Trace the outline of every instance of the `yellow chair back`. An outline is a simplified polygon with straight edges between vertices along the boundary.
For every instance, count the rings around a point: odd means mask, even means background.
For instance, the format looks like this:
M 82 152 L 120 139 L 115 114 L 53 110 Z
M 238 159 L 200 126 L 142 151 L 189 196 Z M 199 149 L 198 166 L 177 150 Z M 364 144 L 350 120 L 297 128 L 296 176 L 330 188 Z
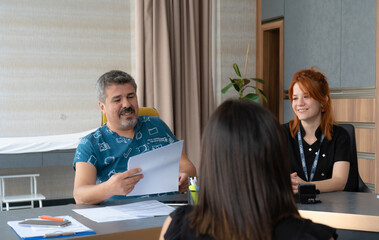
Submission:
M 142 116 L 155 116 L 159 117 L 159 113 L 158 112 L 155 108 L 149 107 L 139 107 L 139 115 Z M 104 125 L 107 121 L 106 115 L 102 113 L 102 120 L 101 125 Z

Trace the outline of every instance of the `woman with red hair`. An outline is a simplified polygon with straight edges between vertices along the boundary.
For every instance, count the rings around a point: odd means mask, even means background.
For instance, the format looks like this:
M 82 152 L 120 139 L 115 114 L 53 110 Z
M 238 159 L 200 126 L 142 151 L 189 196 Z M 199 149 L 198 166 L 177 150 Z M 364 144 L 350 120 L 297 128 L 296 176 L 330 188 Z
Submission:
M 326 76 L 313 68 L 298 71 L 294 75 L 288 92 L 295 118 L 288 123 L 283 125 L 285 131 L 288 139 L 288 151 L 291 164 L 291 177 L 293 190 L 294 194 L 298 192 L 298 185 L 307 182 L 314 183 L 320 192 L 325 192 L 340 191 L 344 190 L 348 178 L 351 159 L 349 146 L 350 146 L 349 134 L 341 127 L 337 126 L 334 120 L 330 96 L 330 92 Z

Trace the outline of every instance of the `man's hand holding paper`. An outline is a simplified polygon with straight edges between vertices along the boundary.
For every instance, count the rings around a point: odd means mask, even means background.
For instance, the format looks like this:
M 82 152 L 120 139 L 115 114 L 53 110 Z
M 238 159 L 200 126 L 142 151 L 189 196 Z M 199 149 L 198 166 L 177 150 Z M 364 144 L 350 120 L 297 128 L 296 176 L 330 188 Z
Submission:
M 139 168 L 134 168 L 136 169 L 131 169 L 121 173 L 117 173 L 113 175 L 112 176 L 109 180 L 110 192 L 114 195 L 128 195 L 134 188 L 137 183 L 143 178 L 143 174 L 140 174 L 142 170 Z
M 182 140 L 163 147 L 131 157 L 128 163 L 128 169 L 140 168 L 144 177 L 137 183 L 132 191 L 127 195 L 130 196 L 164 193 L 178 191 L 178 179 L 181 180 L 179 176 L 179 164 L 181 156 L 183 144 Z

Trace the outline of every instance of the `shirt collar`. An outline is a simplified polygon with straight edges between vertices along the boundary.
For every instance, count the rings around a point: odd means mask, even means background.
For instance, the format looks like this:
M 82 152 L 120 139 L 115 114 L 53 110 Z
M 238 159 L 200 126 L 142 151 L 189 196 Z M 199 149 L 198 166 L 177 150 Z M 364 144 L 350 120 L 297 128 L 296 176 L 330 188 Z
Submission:
M 320 139 L 322 134 L 321 127 L 319 126 L 316 130 L 315 135 L 317 139 Z M 305 131 L 300 121 L 300 125 L 299 128 L 301 132 L 301 137 L 303 138 L 305 135 Z

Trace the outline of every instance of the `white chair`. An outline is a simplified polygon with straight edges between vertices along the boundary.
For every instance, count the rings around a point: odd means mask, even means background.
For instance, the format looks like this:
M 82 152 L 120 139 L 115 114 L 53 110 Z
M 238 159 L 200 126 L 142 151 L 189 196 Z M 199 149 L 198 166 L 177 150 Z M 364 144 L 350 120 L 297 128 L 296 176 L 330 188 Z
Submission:
M 6 211 L 9 211 L 10 209 L 29 208 L 34 208 L 34 201 L 39 201 L 39 207 L 42 208 L 42 200 L 46 199 L 44 195 L 40 194 L 37 193 L 37 184 L 36 177 L 40 176 L 38 174 L 25 174 L 21 175 L 14 175 L 0 176 L 0 210 L 3 211 L 3 203 L 5 203 L 6 207 Z M 20 195 L 7 196 L 5 192 L 5 185 L 6 179 L 11 179 L 13 178 L 29 178 L 30 180 L 30 194 Z M 26 205 L 16 206 L 10 207 L 9 204 L 11 203 L 22 202 L 27 202 L 30 201 L 30 205 Z

